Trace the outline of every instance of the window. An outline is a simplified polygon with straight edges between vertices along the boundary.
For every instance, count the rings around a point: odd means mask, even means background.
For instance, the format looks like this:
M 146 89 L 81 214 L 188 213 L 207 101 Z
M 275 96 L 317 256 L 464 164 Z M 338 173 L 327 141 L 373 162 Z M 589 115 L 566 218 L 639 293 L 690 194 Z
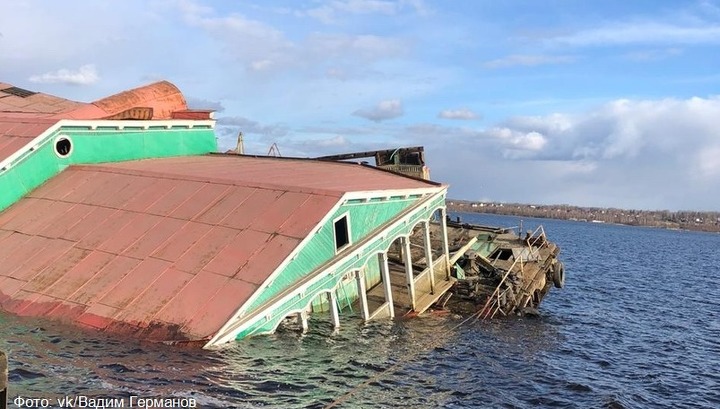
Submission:
M 345 215 L 335 220 L 334 225 L 334 230 L 336 251 L 339 251 L 346 246 L 350 244 L 350 238 L 348 220 L 348 216 L 346 213 Z
M 55 144 L 54 146 L 56 155 L 61 158 L 65 158 L 69 156 L 72 152 L 73 147 L 71 141 L 68 137 L 64 136 L 60 136 L 55 140 Z

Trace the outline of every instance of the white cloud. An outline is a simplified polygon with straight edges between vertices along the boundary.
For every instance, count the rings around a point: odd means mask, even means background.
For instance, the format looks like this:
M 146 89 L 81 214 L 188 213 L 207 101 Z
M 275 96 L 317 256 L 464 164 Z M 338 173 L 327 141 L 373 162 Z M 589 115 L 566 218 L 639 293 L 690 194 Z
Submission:
M 206 99 L 202 98 L 190 97 L 186 97 L 187 104 L 190 109 L 205 109 L 212 110 L 218 113 L 225 111 L 224 105 L 219 101 L 213 101 Z
M 380 121 L 396 118 L 401 116 L 405 113 L 401 101 L 397 99 L 393 99 L 391 100 L 385 100 L 378 103 L 375 107 L 356 110 L 353 115 L 361 117 L 376 122 L 382 122 Z
M 29 77 L 29 82 L 40 83 L 59 83 L 73 85 L 90 85 L 96 83 L 100 78 L 94 64 L 88 64 L 80 67 L 76 70 L 67 69 L 65 68 Z
M 264 125 L 256 121 L 240 116 L 225 116 L 217 119 L 218 126 L 223 128 L 225 133 L 230 134 L 236 134 L 238 130 L 243 132 L 245 134 L 255 134 L 272 138 L 282 137 L 288 134 L 288 128 L 282 124 Z
M 454 109 L 444 110 L 439 113 L 438 117 L 443 119 L 464 120 L 473 120 L 478 119 L 481 117 L 471 110 L 467 108 L 462 108 L 458 109 Z
M 309 140 L 303 140 L 302 145 L 305 146 L 316 146 L 319 148 L 343 149 L 351 144 L 347 138 L 338 135 L 330 138 L 317 139 Z
M 412 11 L 420 15 L 426 15 L 429 11 L 423 0 L 402 0 L 398 1 L 382 0 L 332 0 L 318 7 L 295 13 L 300 16 L 308 16 L 326 24 L 336 24 L 343 15 L 373 14 L 396 15 L 406 10 Z
M 658 61 L 682 55 L 683 51 L 682 49 L 675 47 L 671 48 L 657 49 L 652 49 L 642 50 L 630 52 L 625 54 L 624 57 L 632 61 L 641 62 L 647 62 Z
M 64 68 L 70 72 L 76 72 L 80 62 L 87 61 L 88 56 L 92 56 L 92 61 L 101 72 L 104 86 L 114 83 L 122 83 L 121 87 L 136 85 L 139 77 L 147 72 L 138 72 L 144 69 L 153 70 L 147 65 L 156 65 L 158 56 L 166 58 L 169 52 L 159 45 L 158 37 L 162 37 L 167 44 L 167 19 L 158 21 L 153 14 L 148 3 L 137 0 L 125 0 L 121 7 L 105 2 L 68 0 L 61 2 L 47 2 L 40 7 L 37 3 L 29 1 L 0 1 L 0 26 L 3 36 L 0 46 L 0 53 L 3 57 L 0 66 L 0 74 L 6 79 L 11 78 L 17 83 L 28 80 L 31 75 L 42 81 L 43 73 L 58 75 L 58 68 Z M 83 100 L 100 97 L 87 86 L 67 91 L 66 97 Z M 28 31 L 28 21 L 32 21 L 32 30 Z M 82 13 L 74 12 L 80 8 Z
M 511 67 L 514 66 L 535 66 L 553 64 L 562 64 L 575 62 L 577 57 L 566 55 L 526 55 L 516 54 L 493 60 L 488 61 L 483 64 L 486 68 L 494 69 Z
M 333 34 L 321 34 L 317 33 L 309 36 L 304 43 L 297 46 L 302 49 L 304 54 L 309 52 L 313 61 L 326 61 L 330 59 L 342 59 L 352 57 L 353 60 L 369 62 L 382 58 L 390 57 L 396 58 L 404 54 L 408 51 L 408 45 L 402 40 L 374 35 L 355 35 Z
M 380 0 L 336 0 L 329 3 L 332 8 L 343 11 L 355 14 L 368 14 L 375 13 L 394 14 L 402 6 L 399 2 Z
M 720 25 L 706 24 L 691 26 L 685 26 L 655 21 L 630 21 L 628 22 L 615 23 L 600 27 L 582 30 L 566 35 L 562 35 L 549 38 L 547 42 L 554 44 L 574 46 L 597 46 L 643 44 L 672 44 L 676 45 L 685 44 L 720 44 Z
M 495 127 L 485 132 L 485 134 L 503 141 L 509 147 L 505 151 L 506 156 L 519 157 L 517 150 L 524 151 L 541 151 L 547 143 L 546 137 L 537 131 L 532 131 L 528 132 L 515 130 L 505 127 Z
M 216 39 L 224 43 L 226 55 L 228 53 L 244 62 L 246 68 L 251 71 L 264 71 L 272 67 L 284 65 L 292 61 L 292 54 L 295 49 L 295 45 L 285 37 L 283 32 L 263 22 L 251 19 L 237 13 L 224 16 L 216 16 L 214 9 L 201 5 L 189 0 L 177 1 L 177 6 L 187 24 L 200 28 Z
M 212 8 L 200 5 L 190 0 L 178 0 L 176 5 L 186 23 L 205 31 L 223 44 L 226 57 L 240 61 L 248 72 L 295 71 L 302 69 L 317 69 L 339 62 L 347 66 L 364 66 L 380 59 L 389 58 L 397 58 L 407 53 L 410 47 L 404 40 L 370 34 L 352 34 L 315 32 L 303 37 L 291 39 L 281 29 L 238 13 L 221 16 Z M 357 9 L 364 7 L 371 7 L 371 3 L 359 2 L 343 3 L 343 7 Z
M 698 170 L 699 170 L 701 175 L 705 178 L 717 178 L 720 174 L 720 145 L 708 147 L 697 153 L 696 157 Z
M 594 206 L 665 209 L 715 209 L 720 201 L 720 133 L 716 118 L 720 117 L 720 97 L 696 98 L 683 99 L 637 100 L 622 99 L 613 101 L 582 113 L 514 117 L 486 129 L 428 124 L 408 127 L 401 132 L 398 145 L 425 145 L 433 179 L 451 183 L 451 196 L 469 198 L 484 197 L 515 202 L 566 203 Z M 468 172 L 468 164 L 473 164 L 472 172 Z

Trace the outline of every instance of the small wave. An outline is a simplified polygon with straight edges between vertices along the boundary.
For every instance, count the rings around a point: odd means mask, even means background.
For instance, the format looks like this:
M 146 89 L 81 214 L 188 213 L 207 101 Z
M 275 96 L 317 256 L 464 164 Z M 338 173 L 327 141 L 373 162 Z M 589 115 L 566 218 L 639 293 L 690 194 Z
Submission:
M 48 377 L 45 374 L 28 370 L 21 368 L 16 368 L 8 371 L 8 379 L 12 382 L 35 379 Z
M 101 369 L 108 369 L 116 373 L 121 373 L 136 372 L 123 365 L 115 363 L 116 364 L 111 364 L 99 365 L 98 367 Z
M 578 392 L 592 392 L 593 390 L 590 386 L 582 384 L 576 383 L 569 383 L 566 385 L 566 389 L 571 391 Z

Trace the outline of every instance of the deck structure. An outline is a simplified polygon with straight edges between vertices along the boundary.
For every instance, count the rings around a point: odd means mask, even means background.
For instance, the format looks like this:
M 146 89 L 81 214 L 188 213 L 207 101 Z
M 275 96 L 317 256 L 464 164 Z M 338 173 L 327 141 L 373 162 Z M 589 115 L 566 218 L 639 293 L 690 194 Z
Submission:
M 448 244 L 445 223 L 445 185 L 359 164 L 302 159 L 218 154 L 210 111 L 189 111 L 181 94 L 172 84 L 161 82 L 84 104 L 0 84 L 0 260 L 0 306 L 13 314 L 50 317 L 82 326 L 147 340 L 210 347 L 252 335 L 273 332 L 286 317 L 297 317 L 306 328 L 308 314 L 320 300 L 327 300 L 334 326 L 340 326 L 340 293 L 345 302 L 358 302 L 365 320 L 424 309 L 450 285 Z M 437 219 L 445 233 L 439 253 L 431 247 L 430 222 Z M 421 257 L 413 257 L 410 238 L 417 229 L 424 231 Z M 390 260 L 390 248 L 401 249 L 402 261 Z

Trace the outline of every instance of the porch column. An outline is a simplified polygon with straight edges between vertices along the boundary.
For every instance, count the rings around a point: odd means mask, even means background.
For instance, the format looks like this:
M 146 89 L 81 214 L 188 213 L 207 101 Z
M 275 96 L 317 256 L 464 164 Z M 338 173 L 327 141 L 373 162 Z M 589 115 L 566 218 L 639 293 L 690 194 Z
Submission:
M 382 276 L 385 299 L 389 307 L 389 314 L 390 318 L 394 318 L 394 306 L 392 296 L 392 288 L 390 278 L 388 260 L 388 256 L 386 252 L 378 254 L 379 262 Z
M 298 322 L 301 326 L 302 330 L 302 333 L 306 333 L 308 330 L 308 316 L 306 311 L 301 311 L 303 312 L 298 313 Z
M 433 268 L 433 264 L 431 244 L 430 237 L 430 226 L 429 221 L 422 222 L 424 234 L 425 255 L 428 271 L 430 282 L 430 288 L 431 294 L 434 294 L 435 286 L 435 278 Z
M 363 271 L 359 270 L 355 272 L 355 276 L 361 309 L 362 317 L 366 322 L 370 316 L 368 306 L 367 294 Z
M 328 293 L 328 301 L 330 304 L 330 309 L 334 328 L 337 329 L 340 327 L 339 312 L 337 300 L 337 295 L 334 289 Z
M 446 268 L 446 280 L 450 279 L 451 266 L 449 264 L 449 245 L 448 241 L 447 218 L 447 212 L 446 208 L 440 208 L 442 242 Z
M 410 296 L 411 300 L 411 308 L 414 312 L 415 308 L 415 294 L 414 277 L 412 263 L 412 257 L 410 245 L 410 241 L 409 237 L 401 237 L 401 243 L 403 247 L 403 256 L 406 274 L 406 278 Z

